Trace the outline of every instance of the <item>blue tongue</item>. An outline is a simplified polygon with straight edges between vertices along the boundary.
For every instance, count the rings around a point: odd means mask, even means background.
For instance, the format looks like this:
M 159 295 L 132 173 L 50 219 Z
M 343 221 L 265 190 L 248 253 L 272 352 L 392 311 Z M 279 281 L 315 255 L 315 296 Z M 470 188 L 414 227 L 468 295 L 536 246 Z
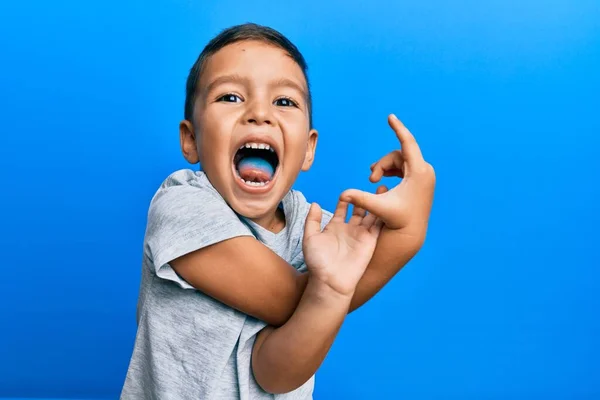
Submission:
M 265 182 L 271 179 L 274 172 L 273 168 L 269 162 L 263 158 L 259 157 L 244 157 L 238 164 L 238 170 L 241 177 L 246 180 L 253 181 L 260 181 Z

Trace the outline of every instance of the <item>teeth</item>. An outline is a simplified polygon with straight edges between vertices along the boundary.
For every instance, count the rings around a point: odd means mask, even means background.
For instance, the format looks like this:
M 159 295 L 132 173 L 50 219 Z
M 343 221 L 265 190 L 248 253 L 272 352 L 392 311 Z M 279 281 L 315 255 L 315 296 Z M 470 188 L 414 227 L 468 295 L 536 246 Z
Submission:
M 242 178 L 240 178 L 244 183 L 250 186 L 254 186 L 258 187 L 267 185 L 269 182 L 270 181 L 264 182 L 259 182 L 247 181 Z
M 238 149 L 248 148 L 257 149 L 261 149 L 268 150 L 272 152 L 274 152 L 274 150 L 269 144 L 261 143 L 255 143 L 251 142 L 253 143 L 247 143 L 239 147 L 241 148 Z

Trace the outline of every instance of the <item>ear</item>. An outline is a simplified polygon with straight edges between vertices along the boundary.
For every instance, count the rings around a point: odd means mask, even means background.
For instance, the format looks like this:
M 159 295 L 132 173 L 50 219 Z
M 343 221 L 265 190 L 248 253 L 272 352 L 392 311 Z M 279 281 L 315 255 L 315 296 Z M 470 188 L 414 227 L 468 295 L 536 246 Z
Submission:
M 180 136 L 180 143 L 181 149 L 185 159 L 192 164 L 197 164 L 199 161 L 196 139 L 195 135 L 194 128 L 191 122 L 187 120 L 181 121 L 179 126 Z
M 309 170 L 313 163 L 315 155 L 318 138 L 318 132 L 312 128 L 309 132 L 309 136 L 307 144 L 306 152 L 304 161 L 301 170 L 305 172 Z

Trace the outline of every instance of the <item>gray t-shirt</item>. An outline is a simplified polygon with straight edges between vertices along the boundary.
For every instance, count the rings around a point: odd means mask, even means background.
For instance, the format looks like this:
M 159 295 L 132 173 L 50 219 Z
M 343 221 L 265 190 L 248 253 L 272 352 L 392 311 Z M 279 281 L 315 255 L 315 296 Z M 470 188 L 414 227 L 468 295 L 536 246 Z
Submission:
M 314 377 L 295 391 L 281 395 L 271 395 L 262 390 L 256 382 L 251 369 L 251 354 L 256 335 L 267 324 L 227 306 L 195 289 L 174 272 L 168 262 L 182 255 L 233 237 L 252 236 L 259 240 L 298 270 L 306 271 L 302 249 L 302 241 L 305 221 L 310 205 L 299 191 L 291 190 L 281 202 L 286 221 L 285 229 L 276 234 L 235 213 L 213 187 L 204 173 L 181 169 L 169 176 L 163 183 L 151 201 L 144 244 L 141 284 L 137 312 L 138 328 L 133 352 L 121 396 L 125 400 L 239 399 L 244 400 L 267 399 L 311 399 L 314 385 Z M 331 213 L 323 212 L 322 228 L 330 221 Z

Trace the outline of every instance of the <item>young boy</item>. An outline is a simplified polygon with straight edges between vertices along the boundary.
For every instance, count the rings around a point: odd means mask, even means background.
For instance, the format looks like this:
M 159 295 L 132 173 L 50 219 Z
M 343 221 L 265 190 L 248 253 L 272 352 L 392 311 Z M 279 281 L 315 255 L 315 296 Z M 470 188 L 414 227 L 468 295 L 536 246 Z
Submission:
M 225 30 L 208 44 L 189 73 L 184 118 L 180 125 L 180 139 L 183 156 L 192 164 L 201 163 L 202 171 L 180 170 L 167 177 L 152 200 L 148 214 L 138 312 L 138 332 L 121 399 L 311 399 L 316 371 L 326 355 L 347 313 L 367 302 L 416 254 L 425 239 L 435 180 L 432 167 L 424 161 L 413 137 L 394 116 L 388 120 L 399 138 L 403 150 L 395 150 L 371 166 L 371 182 L 378 182 L 382 176 L 398 176 L 405 179 L 390 191 L 381 185 L 375 195 L 351 189 L 341 195 L 334 215 L 308 203 L 301 193 L 291 188 L 299 172 L 308 170 L 313 162 L 318 134 L 312 125 L 310 92 L 304 59 L 295 46 L 277 31 L 248 23 Z M 350 202 L 355 207 L 347 223 L 346 211 Z

